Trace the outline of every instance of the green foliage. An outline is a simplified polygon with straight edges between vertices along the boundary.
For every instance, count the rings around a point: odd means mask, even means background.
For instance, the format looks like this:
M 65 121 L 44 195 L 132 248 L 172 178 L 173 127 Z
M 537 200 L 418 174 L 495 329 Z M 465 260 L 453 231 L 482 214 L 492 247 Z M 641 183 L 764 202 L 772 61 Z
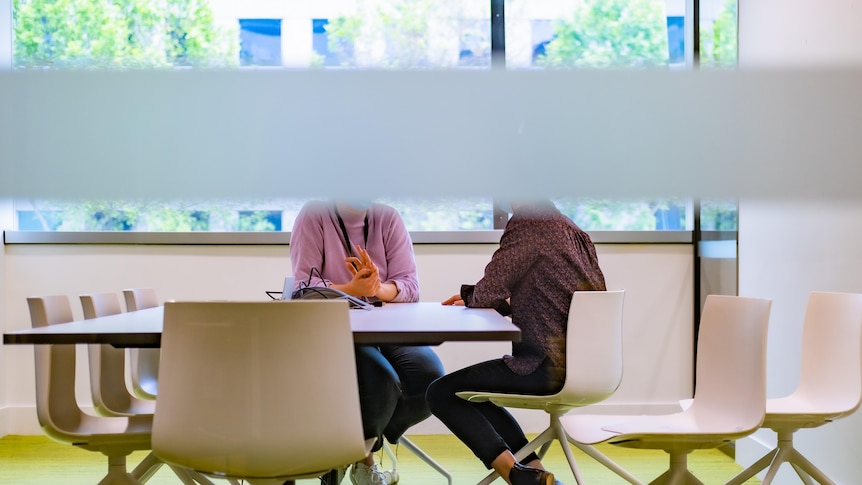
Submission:
M 664 2 L 652 0 L 586 0 L 576 6 L 571 18 L 558 21 L 555 30 L 555 38 L 545 47 L 545 54 L 537 60 L 539 66 L 556 68 L 583 68 L 645 67 L 668 64 L 667 28 Z
M 657 218 L 661 216 L 663 211 L 668 214 L 675 214 L 678 210 L 679 221 L 669 221 L 670 226 L 678 226 L 682 229 L 686 229 L 685 213 L 686 201 L 674 199 L 648 200 L 638 200 L 582 199 L 567 198 L 553 200 L 561 212 L 573 219 L 580 227 L 586 230 L 612 230 L 651 231 L 657 229 Z
M 238 231 L 272 231 L 276 230 L 275 225 L 268 219 L 273 215 L 271 211 L 242 211 L 238 220 Z M 280 216 L 280 211 L 277 215 Z
M 13 0 L 13 25 L 14 35 L 13 58 L 17 68 L 167 68 L 175 66 L 225 67 L 237 65 L 239 46 L 237 29 L 217 26 L 207 0 Z
M 493 230 L 493 209 L 491 200 L 478 198 L 474 199 L 387 199 L 381 198 L 374 201 L 389 205 L 397 209 L 408 230 L 413 231 L 447 231 L 470 230 Z
M 712 57 L 711 61 L 715 66 L 730 67 L 737 65 L 738 39 L 738 4 L 737 0 L 725 0 L 721 11 L 714 23 L 712 27 Z
M 384 2 L 373 2 L 365 0 L 357 0 L 354 14 L 332 18 L 327 26 L 329 51 L 337 55 L 343 66 L 372 66 L 376 68 L 436 68 L 458 64 L 458 59 L 448 42 L 459 38 L 459 22 L 463 6 L 460 2 L 446 2 L 438 0 L 388 0 Z
M 146 201 L 134 200 L 88 201 L 30 200 L 28 205 L 33 210 L 35 219 L 41 224 L 41 230 L 74 231 L 129 231 L 174 232 L 209 231 L 216 232 L 289 230 L 296 216 L 307 199 L 293 198 L 278 200 L 152 200 Z M 284 227 L 275 227 L 273 219 L 280 220 Z
M 360 34 L 363 22 L 361 17 L 337 17 L 329 21 L 325 28 L 328 35 L 328 50 L 338 57 L 340 65 L 349 66 L 354 64 L 354 45 Z
M 181 203 L 168 205 L 157 201 L 146 202 L 126 201 L 111 201 L 89 200 L 91 201 L 56 203 L 48 204 L 54 210 L 59 208 L 63 212 L 62 223 L 55 229 L 62 231 L 209 231 L 209 211 L 199 210 Z M 34 203 L 34 208 L 38 206 Z
M 702 230 L 731 231 L 738 231 L 738 206 L 736 201 L 722 200 L 711 200 L 701 202 L 701 218 L 700 222 Z

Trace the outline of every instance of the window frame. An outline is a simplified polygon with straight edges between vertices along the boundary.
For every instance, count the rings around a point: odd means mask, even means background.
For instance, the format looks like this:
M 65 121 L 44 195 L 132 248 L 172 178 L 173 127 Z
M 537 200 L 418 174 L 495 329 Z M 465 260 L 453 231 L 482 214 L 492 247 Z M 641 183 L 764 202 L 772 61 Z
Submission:
M 29 231 L 3 231 L 3 241 L 4 245 L 48 244 L 99 244 L 120 245 L 124 244 L 147 245 L 289 245 L 291 231 L 270 232 L 83 232 Z M 664 230 L 662 231 L 587 231 L 594 243 L 611 244 L 693 244 L 693 230 Z M 499 229 L 472 231 L 409 231 L 413 244 L 497 244 L 503 231 Z

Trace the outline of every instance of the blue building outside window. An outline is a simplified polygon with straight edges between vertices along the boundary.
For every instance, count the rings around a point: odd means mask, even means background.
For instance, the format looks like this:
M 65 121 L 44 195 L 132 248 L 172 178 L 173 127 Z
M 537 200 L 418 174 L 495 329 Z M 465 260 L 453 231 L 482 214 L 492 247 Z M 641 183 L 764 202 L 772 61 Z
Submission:
M 684 17 L 680 16 L 667 17 L 667 23 L 669 64 L 679 64 L 685 62 L 685 38 Z
M 240 29 L 240 65 L 245 66 L 282 66 L 281 42 L 281 19 L 239 19 Z

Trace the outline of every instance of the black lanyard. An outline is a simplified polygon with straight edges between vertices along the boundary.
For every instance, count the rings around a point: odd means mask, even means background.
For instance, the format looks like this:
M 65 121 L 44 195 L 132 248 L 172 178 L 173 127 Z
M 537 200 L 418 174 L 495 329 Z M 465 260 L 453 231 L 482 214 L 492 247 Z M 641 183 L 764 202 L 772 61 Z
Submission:
M 348 257 L 349 256 L 355 256 L 351 242 L 344 222 L 338 211 L 337 207 L 334 207 L 334 211 L 344 238 L 344 242 Z M 363 232 L 364 239 L 363 244 L 367 247 L 368 231 L 369 233 L 368 213 L 366 209 Z

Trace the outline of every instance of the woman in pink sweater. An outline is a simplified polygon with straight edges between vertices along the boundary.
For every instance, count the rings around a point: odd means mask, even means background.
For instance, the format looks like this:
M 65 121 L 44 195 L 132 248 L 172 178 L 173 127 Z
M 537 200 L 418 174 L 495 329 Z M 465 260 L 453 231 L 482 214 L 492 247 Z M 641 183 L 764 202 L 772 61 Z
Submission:
M 419 286 L 411 239 L 397 211 L 391 206 L 352 201 L 311 201 L 302 208 L 294 224 L 290 242 L 290 256 L 296 286 L 328 286 L 371 302 L 416 302 L 419 298 Z M 384 438 L 394 444 L 408 428 L 431 415 L 425 399 L 425 391 L 430 383 L 444 374 L 442 363 L 430 347 L 390 345 L 357 345 L 355 349 L 362 418 L 366 438 L 378 438 L 373 451 L 381 449 Z M 356 485 L 366 484 L 384 485 L 398 483 L 398 476 L 394 470 L 382 471 L 377 468 L 372 452 L 364 461 L 353 465 L 349 478 Z M 339 482 L 345 471 L 341 469 L 335 478 L 331 481 Z

